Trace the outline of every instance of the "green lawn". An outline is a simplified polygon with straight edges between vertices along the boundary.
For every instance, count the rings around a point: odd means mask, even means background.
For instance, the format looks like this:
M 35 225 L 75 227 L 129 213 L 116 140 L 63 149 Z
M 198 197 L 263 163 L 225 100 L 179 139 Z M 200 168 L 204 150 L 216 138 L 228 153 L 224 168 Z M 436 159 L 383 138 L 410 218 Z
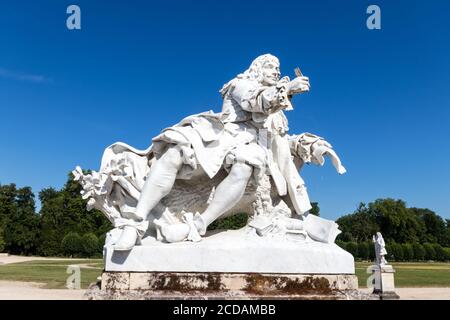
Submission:
M 100 259 L 82 260 L 72 259 L 70 260 L 38 260 L 5 265 L 0 265 L 0 280 L 21 281 L 26 281 L 46 283 L 45 288 L 65 288 L 66 280 L 69 275 L 66 272 L 68 265 L 81 265 L 81 284 L 82 288 L 87 288 L 90 283 L 95 282 L 97 277 L 101 275 L 103 268 L 103 261 Z M 393 263 L 395 270 L 395 283 L 397 287 L 450 287 L 450 263 Z M 364 262 L 356 262 L 356 273 L 358 277 L 360 287 L 366 287 L 366 279 L 370 276 L 366 272 L 367 267 L 372 264 Z
M 450 287 L 450 263 L 395 263 L 392 264 L 396 271 L 395 276 L 395 285 L 398 287 Z M 366 282 L 370 274 L 366 273 L 367 267 L 371 265 L 370 263 L 360 262 L 356 262 L 356 273 L 358 277 L 360 287 L 366 287 Z
M 0 265 L 0 280 L 21 281 L 40 282 L 46 284 L 44 288 L 55 289 L 65 288 L 67 279 L 71 274 L 66 273 L 68 265 L 80 265 L 81 277 L 81 287 L 86 288 L 93 282 L 95 282 L 97 277 L 101 275 L 103 268 L 103 263 L 101 259 L 81 260 L 71 259 L 73 260 L 57 260 L 53 261 L 49 260 L 39 260 L 10 264 L 4 265 Z

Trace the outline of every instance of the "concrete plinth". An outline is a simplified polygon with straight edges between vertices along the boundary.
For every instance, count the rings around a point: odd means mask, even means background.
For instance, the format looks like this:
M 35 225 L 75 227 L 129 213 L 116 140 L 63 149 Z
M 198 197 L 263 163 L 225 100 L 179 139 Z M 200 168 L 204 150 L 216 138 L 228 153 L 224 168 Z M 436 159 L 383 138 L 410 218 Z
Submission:
M 390 265 L 376 265 L 378 266 L 373 266 L 372 271 L 374 273 L 375 277 L 373 294 L 379 295 L 380 299 L 385 300 L 399 299 L 399 296 L 395 292 L 394 274 L 395 272 L 394 268 Z
M 345 296 L 345 292 L 355 292 L 358 287 L 357 277 L 353 275 L 313 275 L 299 274 L 217 273 L 180 273 L 148 272 L 144 273 L 134 272 L 104 272 L 102 276 L 101 290 L 94 295 L 94 299 L 104 298 L 109 299 L 341 299 Z
M 115 251 L 110 247 L 105 248 L 105 271 L 124 272 L 200 272 L 285 274 L 309 274 L 342 275 L 355 273 L 354 259 L 352 255 L 335 244 L 330 244 L 313 241 L 296 241 L 281 237 L 261 237 L 253 233 L 248 233 L 245 229 L 222 232 L 204 238 L 199 242 L 162 243 L 151 238 L 144 239 L 143 244 L 127 252 Z
M 116 299 L 335 299 L 344 297 L 343 292 L 355 291 L 358 287 L 353 256 L 336 245 L 318 242 L 310 239 L 300 241 L 282 236 L 261 237 L 250 229 L 227 231 L 204 237 L 201 242 L 162 243 L 150 237 L 143 240 L 142 245 L 136 246 L 129 252 L 114 251 L 112 247 L 105 246 L 105 271 L 102 276 L 101 287 L 93 298 Z

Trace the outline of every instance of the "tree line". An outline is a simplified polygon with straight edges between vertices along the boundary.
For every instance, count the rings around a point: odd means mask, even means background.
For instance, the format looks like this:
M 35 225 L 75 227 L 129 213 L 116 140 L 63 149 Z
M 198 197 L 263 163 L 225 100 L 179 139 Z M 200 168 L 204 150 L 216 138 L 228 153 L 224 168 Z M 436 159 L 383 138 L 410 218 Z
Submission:
M 388 242 L 386 245 L 386 249 L 387 253 L 386 258 L 388 261 L 450 261 L 450 248 L 441 246 L 440 244 L 434 243 L 427 243 L 423 244 L 417 243 L 404 243 L 402 244 L 394 242 Z M 374 244 L 370 241 L 364 242 L 345 242 L 341 240 L 336 240 L 336 244 L 352 254 L 357 260 L 368 261 L 373 261 L 375 258 Z
M 111 224 L 99 210 L 86 211 L 86 201 L 82 199 L 80 194 L 81 186 L 73 180 L 71 172 L 61 191 L 50 188 L 43 189 L 38 195 L 41 205 L 40 211 L 36 213 L 35 196 L 30 187 L 17 188 L 15 184 L 0 185 L 0 252 L 4 251 L 12 254 L 25 255 L 58 256 L 93 257 L 101 255 L 106 232 L 113 228 Z
M 48 188 L 41 190 L 38 195 L 41 205 L 40 212 L 36 212 L 35 197 L 30 187 L 17 188 L 16 184 L 0 185 L 0 252 L 23 255 L 58 256 L 86 257 L 101 256 L 106 233 L 113 228 L 111 224 L 99 210 L 86 211 L 86 202 L 80 195 L 81 188 L 70 173 L 64 186 L 59 190 Z M 354 255 L 357 259 L 372 260 L 374 251 L 372 237 L 378 230 L 382 233 L 387 245 L 388 259 L 400 261 L 425 260 L 450 260 L 450 220 L 445 220 L 429 209 L 407 208 L 405 201 L 392 199 L 379 199 L 368 204 L 361 203 L 354 213 L 340 217 L 337 221 L 342 232 L 338 237 L 336 243 Z M 248 215 L 242 214 L 216 221 L 208 229 L 236 229 L 246 225 Z M 312 214 L 321 215 L 318 203 L 313 203 Z
M 418 261 L 429 260 L 446 261 L 450 260 L 450 219 L 445 220 L 430 209 L 422 208 L 408 207 L 403 200 L 389 199 L 379 199 L 368 204 L 361 203 L 354 213 L 340 217 L 337 221 L 342 232 L 337 239 L 337 244 L 351 253 L 357 258 L 364 260 L 373 260 L 373 248 L 372 237 L 377 231 L 381 232 L 386 243 L 387 259 L 395 261 Z

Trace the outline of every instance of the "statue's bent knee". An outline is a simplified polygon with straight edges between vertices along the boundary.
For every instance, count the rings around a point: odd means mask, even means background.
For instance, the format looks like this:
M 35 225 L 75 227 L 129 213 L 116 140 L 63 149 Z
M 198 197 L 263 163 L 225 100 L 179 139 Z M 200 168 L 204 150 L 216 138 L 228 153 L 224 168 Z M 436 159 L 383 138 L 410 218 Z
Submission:
M 183 162 L 182 157 L 182 153 L 180 147 L 175 145 L 167 149 L 162 158 L 162 159 L 164 163 L 176 168 L 180 168 Z
M 247 181 L 251 176 L 253 171 L 253 167 L 250 165 L 243 163 L 238 162 L 233 165 L 229 174 L 229 176 L 238 182 L 243 180 Z

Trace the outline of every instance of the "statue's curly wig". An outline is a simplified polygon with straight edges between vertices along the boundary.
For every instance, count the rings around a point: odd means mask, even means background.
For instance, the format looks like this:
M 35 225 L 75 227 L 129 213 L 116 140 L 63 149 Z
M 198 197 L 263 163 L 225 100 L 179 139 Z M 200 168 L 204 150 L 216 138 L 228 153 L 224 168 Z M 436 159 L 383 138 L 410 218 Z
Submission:
M 233 79 L 224 85 L 220 91 L 223 97 L 227 92 L 235 80 L 240 79 L 245 79 L 254 80 L 259 82 L 263 82 L 263 76 L 262 69 L 265 63 L 270 62 L 275 63 L 279 65 L 279 59 L 271 54 L 266 54 L 258 56 L 256 59 L 254 59 L 250 66 L 245 72 L 238 75 Z

